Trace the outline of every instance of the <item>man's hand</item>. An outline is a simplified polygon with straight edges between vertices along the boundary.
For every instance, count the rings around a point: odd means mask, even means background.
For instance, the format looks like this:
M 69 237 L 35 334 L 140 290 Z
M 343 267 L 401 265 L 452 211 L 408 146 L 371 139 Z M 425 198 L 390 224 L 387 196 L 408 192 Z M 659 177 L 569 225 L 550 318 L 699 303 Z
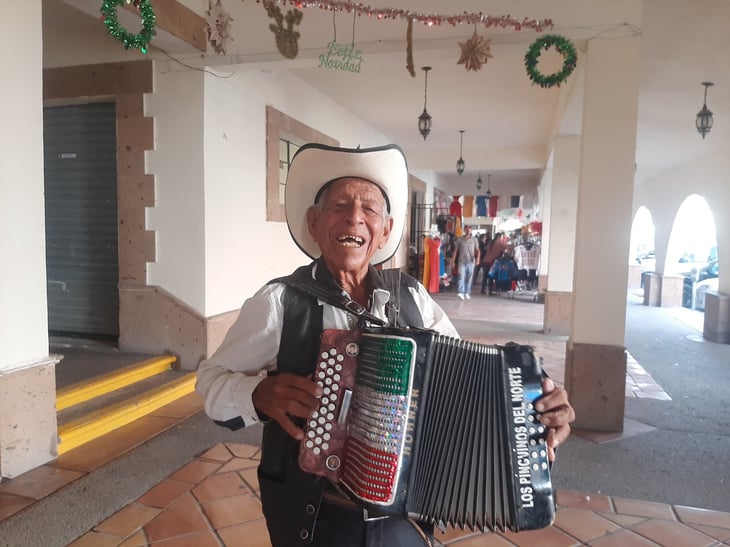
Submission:
M 575 412 L 569 402 L 567 393 L 565 389 L 556 387 L 552 379 L 546 378 L 542 382 L 543 396 L 538 399 L 535 405 L 536 410 L 540 413 L 540 422 L 548 428 L 547 444 L 548 450 L 548 457 L 550 461 L 555 461 L 555 450 L 557 446 L 568 438 L 571 430 L 570 425 L 575 419 Z
M 253 405 L 257 410 L 278 422 L 287 433 L 298 440 L 302 440 L 304 436 L 303 430 L 297 426 L 291 417 L 308 418 L 319 405 L 319 398 L 323 393 L 322 388 L 309 378 L 289 373 L 283 373 L 270 376 L 260 382 L 252 394 Z

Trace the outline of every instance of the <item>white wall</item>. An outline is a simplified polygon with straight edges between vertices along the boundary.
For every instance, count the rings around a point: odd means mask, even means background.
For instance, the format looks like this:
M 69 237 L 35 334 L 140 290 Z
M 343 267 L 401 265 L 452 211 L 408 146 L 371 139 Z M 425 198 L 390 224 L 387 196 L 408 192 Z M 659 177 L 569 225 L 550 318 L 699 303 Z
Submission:
M 2 85 L 0 89 L 0 119 L 3 129 L 0 133 L 0 249 L 0 363 L 0 373 L 12 370 L 41 361 L 48 356 L 45 244 L 43 149 L 41 0 L 14 0 L 0 4 L 0 64 L 3 68 Z M 22 57 L 18 52 L 22 44 Z
M 243 301 L 271 278 L 289 273 L 309 260 L 291 241 L 285 222 L 266 222 L 266 104 L 271 105 L 293 118 L 339 140 L 342 146 L 376 146 L 390 141 L 287 71 L 263 71 L 238 67 L 219 71 L 221 75 L 236 73 L 227 78 L 200 71 L 180 68 L 157 62 L 155 94 L 148 99 L 147 115 L 155 116 L 157 148 L 148 158 L 148 172 L 156 174 L 157 204 L 148 214 L 148 228 L 157 232 L 157 263 L 149 265 L 148 283 L 162 287 L 204 315 L 210 316 L 238 309 Z
M 156 261 L 148 264 L 147 284 L 160 286 L 202 313 L 205 309 L 204 275 L 205 269 L 204 208 L 204 158 L 203 154 L 204 120 L 204 89 L 202 72 L 191 70 L 177 70 L 175 66 L 164 62 L 155 62 L 155 93 L 146 97 L 146 115 L 155 118 L 155 150 L 147 153 L 147 172 L 156 176 L 156 206 L 147 210 L 147 229 L 156 232 Z

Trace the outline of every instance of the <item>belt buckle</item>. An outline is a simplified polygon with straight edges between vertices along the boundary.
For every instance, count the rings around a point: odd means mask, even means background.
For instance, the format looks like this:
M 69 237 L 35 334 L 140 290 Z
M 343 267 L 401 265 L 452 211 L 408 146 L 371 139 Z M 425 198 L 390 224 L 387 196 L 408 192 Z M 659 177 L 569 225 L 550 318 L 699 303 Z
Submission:
M 389 518 L 389 515 L 371 516 L 370 517 L 368 511 L 366 508 L 362 508 L 363 514 L 363 521 L 366 522 L 370 522 L 382 520 Z

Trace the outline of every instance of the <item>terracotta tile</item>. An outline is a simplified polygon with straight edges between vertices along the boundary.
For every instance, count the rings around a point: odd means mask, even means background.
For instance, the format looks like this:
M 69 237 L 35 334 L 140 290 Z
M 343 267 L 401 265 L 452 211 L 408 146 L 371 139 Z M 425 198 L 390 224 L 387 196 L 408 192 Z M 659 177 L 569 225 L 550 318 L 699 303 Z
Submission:
M 674 506 L 680 521 L 686 524 L 696 524 L 716 527 L 730 529 L 730 513 L 682 506 Z
M 189 491 L 192 487 L 191 483 L 169 479 L 166 479 L 154 487 L 136 501 L 137 503 L 152 507 L 161 508 L 165 508 L 185 493 Z
M 229 473 L 220 475 L 212 475 L 207 477 L 198 485 L 192 489 L 192 493 L 200 503 L 243 494 L 247 494 L 250 492 L 237 473 Z
M 259 466 L 259 462 L 254 460 L 249 459 L 237 458 L 233 458 L 228 462 L 223 465 L 218 471 L 218 473 L 224 473 L 234 471 L 243 471 L 249 469 L 255 469 Z
M 10 494 L 38 500 L 81 477 L 83 473 L 66 469 L 63 469 L 48 465 L 43 465 L 10 480 L 0 483 L 0 493 Z
M 117 547 L 119 544 L 122 538 L 112 535 L 94 532 L 90 532 L 81 537 L 66 546 L 69 547 Z
M 212 531 L 202 531 L 156 542 L 152 544 L 155 547 L 220 547 L 220 543 Z
M 566 508 L 558 511 L 556 517 L 555 526 L 581 541 L 586 541 L 597 538 L 619 529 L 620 527 L 614 523 L 590 511 L 572 508 Z
M 500 532 L 500 534 L 513 543 L 521 547 L 533 547 L 537 546 L 544 547 L 571 547 L 579 544 L 579 542 L 569 536 L 555 526 L 551 526 L 540 530 L 525 531 L 517 533 L 509 532 Z
M 229 527 L 218 530 L 218 535 L 224 543 L 226 547 L 271 547 L 268 531 L 266 526 L 264 518 Z
M 600 515 L 624 528 L 629 528 L 637 524 L 646 520 L 646 517 L 633 516 L 629 515 L 623 515 L 612 513 L 599 512 Z
M 596 494 L 577 491 L 572 491 L 558 490 L 556 493 L 556 501 L 559 507 L 570 507 L 598 511 L 612 512 L 613 510 L 611 503 L 611 499 L 607 496 Z
M 198 484 L 208 476 L 216 472 L 221 467 L 220 463 L 207 461 L 194 460 L 169 477 L 172 479 L 178 480 L 195 484 Z
M 481 531 L 462 530 L 458 528 L 454 528 L 449 525 L 443 533 L 438 529 L 435 530 L 435 539 L 445 544 L 449 542 L 453 541 L 457 539 L 461 539 L 475 535 L 481 535 Z
M 196 393 L 190 393 L 158 409 L 149 415 L 154 416 L 169 417 L 181 419 L 186 419 L 204 410 L 204 405 L 202 397 Z
M 670 505 L 653 502 L 642 501 L 620 498 L 613 498 L 616 513 L 637 516 L 641 516 L 651 518 L 657 518 L 669 520 L 676 520 L 674 512 Z
M 631 530 L 665 547 L 703 547 L 715 543 L 714 539 L 678 522 L 654 519 L 650 519 L 633 527 Z
M 450 547 L 505 547 L 513 545 L 513 544 L 497 534 L 489 533 L 481 533 L 468 537 L 463 537 L 444 544 Z
M 256 454 L 260 451 L 260 448 L 255 446 L 245 444 L 233 443 L 226 443 L 226 445 L 231 451 L 235 457 L 244 458 L 249 458 L 253 459 Z
M 91 471 L 126 453 L 132 449 L 176 424 L 178 420 L 170 418 L 145 416 L 127 425 L 117 429 L 99 438 L 89 442 L 60 456 L 53 465 L 57 467 L 82 471 Z
M 256 467 L 240 471 L 239 474 L 250 488 L 258 495 L 260 495 L 260 488 L 258 480 L 257 469 Z
M 602 537 L 591 542 L 590 545 L 594 547 L 656 547 L 655 543 L 651 542 L 640 536 L 628 530 L 621 530 L 621 531 Z
M 262 509 L 260 501 L 251 494 L 245 494 L 236 496 L 218 499 L 202 504 L 202 508 L 214 528 L 218 529 L 246 522 L 251 520 L 260 519 L 262 516 Z
M 26 507 L 34 503 L 36 500 L 22 496 L 12 494 L 0 493 L 0 521 L 1 521 L 20 511 Z
M 147 547 L 149 544 L 147 540 L 143 530 L 140 530 L 132 536 L 121 543 L 118 547 Z
M 717 527 L 700 525 L 692 525 L 693 528 L 714 538 L 719 541 L 727 542 L 730 538 L 730 529 L 721 528 Z
M 188 493 L 182 496 L 169 508 L 159 514 L 143 528 L 150 542 L 152 543 L 210 529 L 204 517 L 198 504 L 192 495 Z
M 215 461 L 222 462 L 228 462 L 233 459 L 233 455 L 224 443 L 221 443 L 211 448 L 204 453 L 198 457 L 198 459 Z
M 131 535 L 141 529 L 156 516 L 160 513 L 159 509 L 148 507 L 134 503 L 125 507 L 107 519 L 103 521 L 94 527 L 94 531 L 110 534 L 125 538 Z

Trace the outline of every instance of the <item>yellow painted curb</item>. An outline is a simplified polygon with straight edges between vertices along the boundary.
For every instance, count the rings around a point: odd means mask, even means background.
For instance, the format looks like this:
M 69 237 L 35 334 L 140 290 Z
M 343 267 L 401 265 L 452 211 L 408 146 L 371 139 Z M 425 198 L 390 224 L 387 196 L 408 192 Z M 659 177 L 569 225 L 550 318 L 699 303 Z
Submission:
M 90 400 L 96 397 L 130 385 L 147 378 L 170 370 L 176 360 L 176 356 L 166 355 L 149 359 L 104 375 L 101 375 L 90 380 L 73 385 L 58 391 L 56 399 L 56 410 L 60 411 L 70 407 Z
M 130 399 L 100 410 L 69 423 L 59 427 L 58 432 L 59 437 L 58 454 L 60 455 L 153 412 L 163 406 L 193 392 L 195 387 L 196 373 L 192 372 L 183 377 Z

